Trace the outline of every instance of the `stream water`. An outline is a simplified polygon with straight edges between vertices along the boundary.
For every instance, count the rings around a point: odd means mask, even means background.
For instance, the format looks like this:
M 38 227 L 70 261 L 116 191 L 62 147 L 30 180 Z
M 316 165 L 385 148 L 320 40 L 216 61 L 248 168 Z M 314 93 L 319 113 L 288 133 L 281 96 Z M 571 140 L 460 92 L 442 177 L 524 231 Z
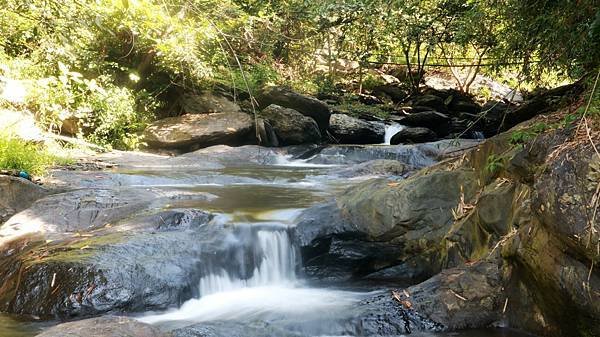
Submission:
M 313 285 L 302 277 L 300 254 L 290 238 L 294 220 L 300 211 L 325 200 L 344 188 L 366 177 L 344 178 L 334 175 L 339 166 L 318 164 L 281 158 L 273 165 L 236 165 L 212 171 L 189 170 L 180 172 L 146 169 L 114 171 L 114 174 L 134 185 L 160 188 L 181 193 L 193 191 L 207 193 L 211 198 L 196 200 L 181 199 L 173 202 L 165 208 L 195 208 L 219 214 L 216 221 L 227 229 L 225 254 L 203 263 L 202 275 L 198 285 L 199 295 L 185 302 L 178 308 L 163 312 L 149 312 L 135 317 L 141 321 L 154 324 L 166 332 L 192 325 L 202 324 L 218 331 L 244 331 L 245 337 L 264 336 L 264 331 L 272 331 L 271 336 L 334 336 L 359 334 L 349 323 L 360 309 L 359 301 L 385 289 L 341 288 Z M 0 337 L 31 337 L 51 323 L 37 323 L 21 318 L 0 314 Z M 520 336 L 512 331 L 495 329 L 451 334 L 413 334 L 417 336 L 452 336 L 473 337 Z M 255 332 L 257 324 L 261 327 L 260 333 Z

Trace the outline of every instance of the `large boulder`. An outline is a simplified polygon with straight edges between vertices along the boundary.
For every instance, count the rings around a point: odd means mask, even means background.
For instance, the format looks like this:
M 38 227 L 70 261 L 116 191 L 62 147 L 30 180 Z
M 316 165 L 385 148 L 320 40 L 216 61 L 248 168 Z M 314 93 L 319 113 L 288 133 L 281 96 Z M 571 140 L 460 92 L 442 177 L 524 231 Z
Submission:
M 436 133 L 429 129 L 424 127 L 409 127 L 401 130 L 391 137 L 390 145 L 405 144 L 419 143 L 432 142 L 438 139 Z
M 29 207 L 33 202 L 49 194 L 48 190 L 27 180 L 16 177 L 4 175 L 0 175 L 0 226 L 9 218 L 15 214 Z
M 318 126 L 314 119 L 306 116 L 293 109 L 287 108 L 277 105 L 272 104 L 259 113 L 263 119 L 269 123 L 278 139 L 278 143 L 285 145 L 294 145 L 308 143 L 318 143 L 322 137 Z
M 445 114 L 439 112 L 433 111 L 425 111 L 421 112 L 412 113 L 400 120 L 400 124 L 413 127 L 424 127 L 434 131 L 439 137 L 443 137 L 448 135 L 451 119 Z
M 224 112 L 220 113 L 200 114 L 188 114 L 176 117 L 171 117 L 156 121 L 149 126 L 144 132 L 145 140 L 150 147 L 161 149 L 178 149 L 187 150 L 201 148 L 219 144 L 232 145 L 239 145 L 248 142 L 251 138 L 251 132 L 253 128 L 253 119 L 250 115 L 239 112 Z
M 429 94 L 417 96 L 410 101 L 411 106 L 424 106 L 436 111 L 445 112 L 448 110 L 443 98 Z
M 235 103 L 228 98 L 215 92 L 205 91 L 197 93 L 185 93 L 180 99 L 180 103 L 183 114 L 199 114 L 223 112 L 241 112 L 240 106 Z
M 368 180 L 345 191 L 332 202 L 310 208 L 299 216 L 296 228 L 296 239 L 301 249 L 306 274 L 311 277 L 336 281 L 361 278 L 387 268 L 397 266 L 404 274 L 382 277 L 375 275 L 371 278 L 384 278 L 415 282 L 430 276 L 441 269 L 443 262 L 440 258 L 443 254 L 441 243 L 453 224 L 453 210 L 458 206 L 461 195 L 468 200 L 474 196 L 477 186 L 476 174 L 466 170 L 449 171 L 438 171 L 425 175 L 416 175 L 400 182 L 381 178 Z
M 486 327 L 490 326 L 500 321 L 502 317 L 501 312 L 504 298 L 502 270 L 498 262 L 491 259 L 477 262 L 471 265 L 466 265 L 445 270 L 431 278 L 417 285 L 412 286 L 406 289 L 392 292 L 392 297 L 398 302 L 399 310 L 418 314 L 434 322 L 444 330 L 457 330 Z M 411 330 L 419 330 L 417 327 Z
M 376 144 L 383 143 L 385 131 L 383 126 L 371 123 L 343 114 L 332 114 L 330 122 L 330 129 L 334 137 L 339 143 L 352 144 Z
M 261 91 L 257 98 L 260 108 L 265 108 L 272 104 L 278 105 L 286 108 L 293 109 L 304 115 L 312 118 L 317 122 L 319 129 L 322 134 L 328 129 L 329 125 L 330 115 L 331 115 L 329 107 L 324 103 L 310 96 L 302 95 L 284 87 L 276 86 L 268 86 Z
M 36 337 L 167 337 L 160 330 L 148 324 L 143 323 L 128 317 L 106 316 L 59 324 L 59 325 L 50 328 L 37 335 Z
M 199 281 L 198 262 L 205 251 L 218 251 L 220 234 L 214 226 L 201 226 L 211 220 L 211 215 L 196 210 L 172 210 L 145 215 L 136 215 L 127 220 L 112 221 L 100 228 L 70 232 L 38 233 L 17 237 L 0 245 L 2 257 L 0 263 L 0 310 L 4 312 L 34 315 L 44 318 L 98 315 L 107 312 L 125 312 L 166 309 L 192 297 Z M 73 228 L 86 226 L 72 224 Z

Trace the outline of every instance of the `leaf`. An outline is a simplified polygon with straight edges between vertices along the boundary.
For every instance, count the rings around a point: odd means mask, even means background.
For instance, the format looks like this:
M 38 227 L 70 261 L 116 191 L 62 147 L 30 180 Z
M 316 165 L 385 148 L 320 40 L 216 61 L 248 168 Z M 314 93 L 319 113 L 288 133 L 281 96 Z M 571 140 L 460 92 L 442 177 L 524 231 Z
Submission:
M 127 0 L 122 0 L 122 4 L 125 9 L 129 9 L 129 1 Z

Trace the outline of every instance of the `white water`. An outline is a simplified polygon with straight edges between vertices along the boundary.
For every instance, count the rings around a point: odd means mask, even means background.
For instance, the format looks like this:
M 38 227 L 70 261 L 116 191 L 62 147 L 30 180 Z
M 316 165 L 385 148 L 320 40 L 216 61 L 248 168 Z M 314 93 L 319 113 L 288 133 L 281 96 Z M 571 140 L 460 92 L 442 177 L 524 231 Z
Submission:
M 296 271 L 297 260 L 296 251 L 292 244 L 286 227 L 260 230 L 252 237 L 254 252 L 260 262 L 254 270 L 250 278 L 243 280 L 222 268 L 202 278 L 199 285 L 201 297 L 184 302 L 181 308 L 166 313 L 141 317 L 140 321 L 153 324 L 163 322 L 182 321 L 199 322 L 233 320 L 238 321 L 260 319 L 264 320 L 291 317 L 309 321 L 338 318 L 345 315 L 362 299 L 369 294 L 328 289 L 304 288 L 297 278 Z M 229 240 L 233 249 L 239 249 L 236 243 L 249 237 L 235 236 Z
M 397 123 L 392 123 L 394 124 L 386 125 L 385 127 L 384 144 L 386 145 L 390 145 L 391 138 L 397 133 L 405 128 L 405 127 Z
M 287 231 L 283 230 L 274 230 L 272 231 L 262 230 L 257 233 L 257 245 L 255 254 L 263 254 L 262 258 L 258 265 L 254 270 L 251 278 L 247 279 L 240 279 L 230 274 L 224 269 L 201 278 L 199 287 L 201 296 L 209 295 L 215 293 L 250 287 L 287 284 L 292 285 L 296 280 L 296 255 L 289 238 Z

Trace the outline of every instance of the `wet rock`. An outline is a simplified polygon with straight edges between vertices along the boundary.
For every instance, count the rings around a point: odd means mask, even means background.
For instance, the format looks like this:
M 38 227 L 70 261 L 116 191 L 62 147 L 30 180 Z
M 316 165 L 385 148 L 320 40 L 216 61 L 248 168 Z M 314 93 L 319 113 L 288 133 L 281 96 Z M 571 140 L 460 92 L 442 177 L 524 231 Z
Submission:
M 51 193 L 46 189 L 25 179 L 4 175 L 0 175 L 0 226 L 13 215 L 29 207 L 35 201 Z
M 270 337 L 274 336 L 287 337 L 300 337 L 303 335 L 299 332 L 287 331 L 283 328 L 276 325 L 265 322 L 245 322 L 241 323 L 232 321 L 228 321 L 218 322 L 209 322 L 197 324 L 174 330 L 169 337 Z
M 337 142 L 345 144 L 378 144 L 383 142 L 385 130 L 383 126 L 371 123 L 343 114 L 332 114 L 330 122 L 330 129 Z
M 322 137 L 318 126 L 315 120 L 302 114 L 295 110 L 279 106 L 273 104 L 264 109 L 260 114 L 263 119 L 268 121 L 277 137 L 278 141 L 283 145 L 293 145 L 307 143 L 318 143 Z
M 459 99 L 453 99 L 448 108 L 451 111 L 461 113 L 459 112 L 464 112 L 472 114 L 478 114 L 481 110 L 481 106 L 471 100 Z
M 374 176 L 404 176 L 414 169 L 413 168 L 397 160 L 392 160 L 380 159 L 365 162 L 341 169 L 333 169 L 332 174 L 342 177 Z
M 453 219 L 451 211 L 457 204 L 462 192 L 467 199 L 471 198 L 477 189 L 477 183 L 475 173 L 464 170 L 454 171 L 437 171 L 424 175 L 413 176 L 408 179 L 392 183 L 384 179 L 375 179 L 366 181 L 351 188 L 338 198 L 338 204 L 345 218 L 355 225 L 360 232 L 375 240 L 398 239 L 402 237 L 416 239 L 413 235 L 418 236 L 419 240 L 428 241 L 430 237 L 434 242 L 441 231 L 446 231 Z M 373 218 L 372 214 L 379 215 Z
M 54 327 L 50 328 L 39 334 L 35 337 L 168 337 L 156 328 L 152 326 L 127 317 L 109 316 L 101 317 L 65 323 L 60 324 Z
M 397 133 L 391 138 L 390 143 L 391 145 L 404 144 L 420 143 L 431 142 L 437 140 L 437 136 L 436 133 L 429 129 L 424 127 L 410 127 L 402 130 Z
M 265 108 L 272 104 L 295 110 L 300 113 L 313 119 L 317 122 L 320 132 L 323 133 L 327 130 L 329 126 L 330 112 L 329 107 L 324 103 L 312 97 L 302 95 L 284 87 L 276 86 L 270 86 L 263 89 L 261 93 L 257 95 L 257 99 L 261 108 Z
M 2 245 L 0 253 L 4 256 L 0 261 L 0 311 L 34 315 L 46 318 L 96 315 L 108 312 L 125 312 L 166 309 L 192 297 L 197 291 L 200 269 L 198 265 L 204 251 L 217 251 L 223 238 L 218 230 L 218 226 L 201 226 L 213 218 L 209 214 L 194 210 L 174 210 L 145 215 L 141 215 L 80 234 L 62 233 L 47 241 L 48 237 L 39 234 L 18 238 Z
M 259 139 L 259 145 L 263 146 L 272 147 L 277 147 L 280 145 L 276 134 L 273 128 L 270 123 L 266 120 L 262 118 L 258 118 L 256 122 L 257 131 Z
M 249 142 L 251 138 L 251 131 L 253 128 L 253 120 L 251 116 L 247 114 L 239 112 L 221 112 L 223 113 L 199 114 L 188 114 L 177 117 L 171 117 L 156 121 L 147 128 L 144 133 L 145 140 L 151 148 L 164 149 L 195 149 L 219 144 L 234 145 L 238 145 Z
M 360 302 L 361 311 L 353 321 L 352 321 L 357 328 L 354 333 L 360 336 L 395 336 L 428 331 L 429 332 L 437 332 L 444 331 L 444 326 L 436 322 L 421 315 L 413 310 L 403 307 L 401 303 L 394 299 L 391 292 L 385 292 L 373 296 Z
M 400 124 L 413 127 L 421 127 L 428 128 L 436 133 L 440 137 L 445 137 L 448 133 L 451 119 L 445 114 L 434 111 L 426 111 L 422 112 L 412 113 L 400 120 Z
M 411 106 L 424 106 L 436 111 L 447 112 L 448 110 L 442 98 L 431 94 L 425 94 L 427 95 L 418 96 L 414 98 L 410 101 Z
M 183 114 L 204 114 L 209 113 L 232 112 L 241 112 L 240 107 L 230 99 L 217 93 L 208 91 L 197 93 L 186 93 L 180 98 L 180 103 Z
M 32 206 L 9 219 L 0 229 L 0 234 L 6 237 L 13 233 L 21 235 L 34 232 L 61 233 L 93 229 L 130 216 L 148 207 L 157 195 L 144 189 L 128 189 L 121 191 L 109 189 L 85 189 L 51 195 L 35 202 Z
M 419 284 L 395 293 L 405 310 L 413 311 L 426 318 L 451 331 L 463 329 L 487 327 L 500 320 L 503 302 L 503 285 L 501 269 L 497 261 L 481 261 L 469 266 L 465 266 L 444 270 L 428 280 Z

